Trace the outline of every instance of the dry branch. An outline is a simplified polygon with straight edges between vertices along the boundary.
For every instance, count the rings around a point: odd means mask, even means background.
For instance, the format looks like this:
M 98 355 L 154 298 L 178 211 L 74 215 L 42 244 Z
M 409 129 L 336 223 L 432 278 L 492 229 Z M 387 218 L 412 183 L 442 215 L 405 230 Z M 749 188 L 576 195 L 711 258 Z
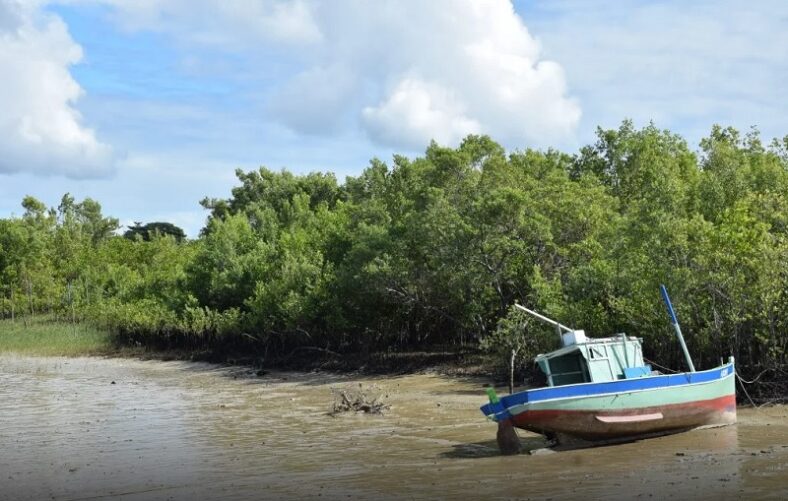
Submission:
M 390 407 L 380 401 L 380 395 L 375 387 L 369 387 L 366 390 L 360 382 L 357 387 L 331 388 L 332 393 L 334 398 L 331 411 L 328 414 L 332 416 L 346 412 L 362 412 L 372 414 L 380 414 Z

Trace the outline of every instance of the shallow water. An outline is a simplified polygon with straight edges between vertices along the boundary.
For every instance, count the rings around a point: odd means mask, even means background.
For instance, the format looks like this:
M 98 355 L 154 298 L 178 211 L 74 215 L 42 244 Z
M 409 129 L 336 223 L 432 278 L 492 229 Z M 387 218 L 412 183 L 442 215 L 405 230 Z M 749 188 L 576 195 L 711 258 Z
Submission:
M 373 498 L 378 499 L 425 498 L 542 498 L 683 499 L 788 499 L 788 406 L 739 410 L 738 425 L 692 432 L 621 445 L 538 455 L 499 456 L 495 442 L 495 424 L 486 421 L 477 408 L 485 402 L 482 380 L 423 375 L 377 378 L 279 372 L 258 377 L 248 370 L 193 363 L 87 358 L 29 358 L 0 355 L 0 499 L 172 499 Z M 358 385 L 375 385 L 390 409 L 382 416 L 360 414 L 326 415 L 333 400 L 331 388 Z M 537 436 L 520 431 L 523 446 L 532 450 L 545 445 Z

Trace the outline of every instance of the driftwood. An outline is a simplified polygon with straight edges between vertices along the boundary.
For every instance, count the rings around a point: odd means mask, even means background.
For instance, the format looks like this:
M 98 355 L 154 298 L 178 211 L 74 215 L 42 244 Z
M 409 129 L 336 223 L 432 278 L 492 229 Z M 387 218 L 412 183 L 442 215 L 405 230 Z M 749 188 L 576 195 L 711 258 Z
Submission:
M 331 388 L 334 399 L 331 411 L 327 414 L 334 416 L 341 413 L 348 412 L 362 412 L 372 414 L 380 414 L 390 407 L 380 401 L 380 395 L 376 392 L 374 386 L 365 390 L 360 383 L 357 388 L 352 387 L 340 388 Z

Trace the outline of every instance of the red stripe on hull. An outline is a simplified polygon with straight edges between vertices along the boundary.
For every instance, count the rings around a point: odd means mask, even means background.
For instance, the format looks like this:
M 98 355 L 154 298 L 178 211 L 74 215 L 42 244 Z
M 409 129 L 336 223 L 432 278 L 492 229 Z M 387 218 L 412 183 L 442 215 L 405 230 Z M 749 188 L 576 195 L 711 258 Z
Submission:
M 641 435 L 690 429 L 701 426 L 730 424 L 736 422 L 736 404 L 734 394 L 714 399 L 677 404 L 632 409 L 610 410 L 538 410 L 526 411 L 513 417 L 514 426 L 538 433 L 555 433 L 564 434 L 590 441 L 605 440 L 626 437 L 636 438 Z M 653 414 L 662 413 L 662 419 L 636 420 L 630 421 L 624 420 L 609 422 L 597 419 L 597 416 L 633 416 Z

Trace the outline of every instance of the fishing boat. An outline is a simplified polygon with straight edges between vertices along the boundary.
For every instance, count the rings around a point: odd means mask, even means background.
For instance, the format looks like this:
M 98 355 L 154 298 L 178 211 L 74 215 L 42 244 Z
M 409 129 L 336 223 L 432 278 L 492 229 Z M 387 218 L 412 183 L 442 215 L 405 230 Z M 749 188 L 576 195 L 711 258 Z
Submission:
M 488 389 L 489 403 L 481 407 L 483 413 L 499 424 L 498 441 L 503 452 L 512 452 L 513 427 L 539 433 L 559 444 L 610 443 L 680 432 L 700 427 L 732 424 L 736 422 L 735 370 L 733 357 L 714 369 L 696 371 L 683 338 L 679 324 L 665 287 L 661 285 L 661 292 L 690 372 L 663 374 L 644 363 L 641 339 L 623 334 L 605 338 L 588 338 L 582 330 L 572 329 L 520 305 L 515 306 L 556 327 L 563 345 L 560 349 L 536 357 L 535 361 L 547 380 L 547 386 L 498 397 L 493 389 Z

